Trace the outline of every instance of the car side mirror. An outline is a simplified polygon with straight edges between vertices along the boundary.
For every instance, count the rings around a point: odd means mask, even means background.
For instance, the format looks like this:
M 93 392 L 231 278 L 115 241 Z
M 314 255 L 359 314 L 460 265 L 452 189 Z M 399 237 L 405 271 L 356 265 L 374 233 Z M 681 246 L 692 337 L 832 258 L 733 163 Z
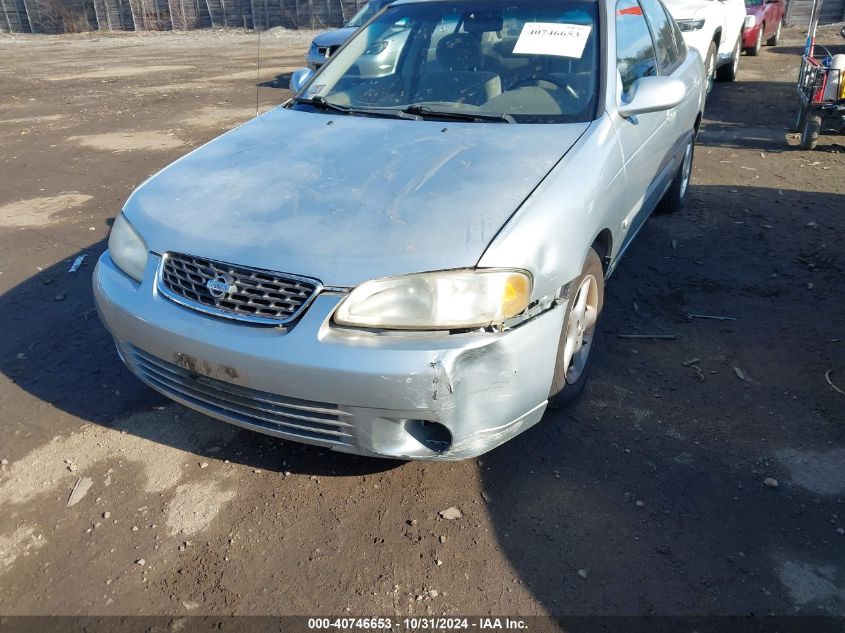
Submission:
M 305 84 L 310 80 L 314 73 L 310 68 L 299 68 L 292 73 L 289 84 L 289 88 L 294 95 L 298 93 Z
M 680 104 L 686 93 L 686 86 L 682 80 L 663 76 L 650 76 L 637 79 L 631 86 L 627 98 L 623 98 L 617 109 L 620 115 L 627 118 L 640 114 L 668 110 Z

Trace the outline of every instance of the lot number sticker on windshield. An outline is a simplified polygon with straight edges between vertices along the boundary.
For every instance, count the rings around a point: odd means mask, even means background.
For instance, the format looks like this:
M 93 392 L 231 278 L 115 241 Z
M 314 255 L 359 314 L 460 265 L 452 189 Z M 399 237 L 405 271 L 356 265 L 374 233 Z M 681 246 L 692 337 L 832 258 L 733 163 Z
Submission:
M 560 56 L 581 59 L 585 46 L 592 29 L 592 25 L 526 22 L 524 25 L 513 51 L 516 54 L 536 54 Z

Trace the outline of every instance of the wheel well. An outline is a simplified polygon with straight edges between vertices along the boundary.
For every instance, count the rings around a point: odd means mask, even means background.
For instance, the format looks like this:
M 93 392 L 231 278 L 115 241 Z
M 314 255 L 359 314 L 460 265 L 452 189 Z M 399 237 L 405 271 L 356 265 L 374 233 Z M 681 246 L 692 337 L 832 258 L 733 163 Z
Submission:
M 716 30 L 714 33 L 713 41 L 714 41 L 718 49 L 720 45 L 721 39 L 721 34 L 722 36 L 721 30 Z
M 612 235 L 609 229 L 603 229 L 595 239 L 592 245 L 592 249 L 598 254 L 602 264 L 603 269 L 606 273 L 610 262 L 610 257 L 612 253 Z

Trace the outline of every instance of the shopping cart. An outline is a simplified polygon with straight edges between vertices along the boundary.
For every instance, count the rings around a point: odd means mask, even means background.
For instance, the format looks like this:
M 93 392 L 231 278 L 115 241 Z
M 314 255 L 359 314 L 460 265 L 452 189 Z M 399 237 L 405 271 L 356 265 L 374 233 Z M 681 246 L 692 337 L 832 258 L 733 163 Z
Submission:
M 794 130 L 801 135 L 801 149 L 814 150 L 821 130 L 829 128 L 838 132 L 845 130 L 845 55 L 832 55 L 825 47 L 816 44 L 815 39 L 822 0 L 814 0 L 805 48 L 802 58 L 798 81 L 799 109 Z M 816 48 L 826 53 L 823 57 L 816 57 Z M 841 33 L 845 38 L 845 27 Z

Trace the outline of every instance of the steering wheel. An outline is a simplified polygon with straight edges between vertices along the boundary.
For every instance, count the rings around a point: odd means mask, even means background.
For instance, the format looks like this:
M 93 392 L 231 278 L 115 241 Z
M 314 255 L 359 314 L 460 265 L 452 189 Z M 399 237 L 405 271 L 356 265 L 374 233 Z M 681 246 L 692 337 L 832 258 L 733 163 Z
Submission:
M 544 74 L 537 76 L 523 78 L 516 81 L 507 87 L 507 90 L 513 90 L 532 83 L 538 83 L 541 81 L 545 81 L 554 85 L 565 91 L 569 86 L 560 79 L 550 74 L 544 73 Z

